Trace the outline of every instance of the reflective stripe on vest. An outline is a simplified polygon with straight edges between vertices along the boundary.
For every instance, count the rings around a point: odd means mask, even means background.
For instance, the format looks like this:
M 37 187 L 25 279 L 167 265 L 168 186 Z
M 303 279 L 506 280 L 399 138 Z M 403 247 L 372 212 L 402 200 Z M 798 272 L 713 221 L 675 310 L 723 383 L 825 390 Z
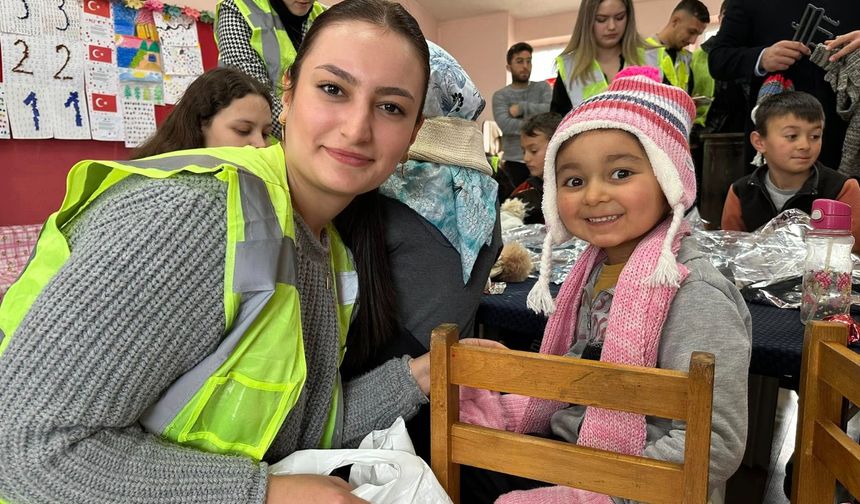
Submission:
M 277 13 L 272 10 L 269 0 L 233 0 L 252 32 L 250 45 L 261 58 L 265 64 L 267 72 L 276 95 L 281 94 L 277 91 L 281 85 L 284 74 L 294 61 L 297 53 Z M 308 27 L 326 9 L 318 2 L 314 2 L 306 22 Z M 219 0 L 216 16 L 220 7 Z
M 11 287 L 0 309 L 0 328 L 7 335 L 0 345 L 0 358 L 36 297 L 69 256 L 68 244 L 59 229 L 108 188 L 132 174 L 161 179 L 182 172 L 209 173 L 227 184 L 227 246 L 224 277 L 224 290 L 225 336 L 215 351 L 174 382 L 139 420 L 147 429 L 177 443 L 189 445 L 209 452 L 242 454 L 260 461 L 298 398 L 306 376 L 299 297 L 296 287 L 295 231 L 282 149 L 279 144 L 265 149 L 229 148 L 184 151 L 128 162 L 80 162 L 69 173 L 67 195 L 60 210 L 48 218 L 31 261 L 18 281 Z M 338 299 L 339 364 L 343 358 L 348 327 L 357 296 L 352 258 L 333 226 L 328 226 L 333 277 Z M 338 411 L 343 411 L 339 376 L 333 386 L 332 410 L 320 443 L 324 448 L 340 441 Z
M 556 59 L 556 66 L 567 91 L 573 108 L 585 100 L 608 89 L 608 82 L 597 60 L 593 60 L 591 68 L 578 78 L 573 78 L 572 75 L 575 63 L 575 57 L 573 53 L 559 55 Z M 654 67 L 659 69 L 659 52 L 654 48 L 649 47 L 637 49 L 639 61 L 633 63 L 625 61 L 625 67 L 642 64 Z

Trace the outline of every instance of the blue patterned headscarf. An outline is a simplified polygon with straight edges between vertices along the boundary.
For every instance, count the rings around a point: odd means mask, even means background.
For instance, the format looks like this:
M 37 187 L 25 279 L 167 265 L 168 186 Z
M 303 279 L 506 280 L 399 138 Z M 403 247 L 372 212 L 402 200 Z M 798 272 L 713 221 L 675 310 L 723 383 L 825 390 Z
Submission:
M 460 254 L 464 284 L 469 280 L 473 266 L 482 247 L 491 243 L 496 216 L 497 183 L 490 176 L 475 169 L 451 164 L 443 164 L 417 159 L 411 159 L 398 168 L 394 173 L 380 188 L 381 193 L 404 203 L 436 227 Z M 431 72 L 424 110 L 424 118 L 449 117 L 475 121 L 484 109 L 485 101 L 474 84 L 460 64 L 446 51 L 428 40 Z

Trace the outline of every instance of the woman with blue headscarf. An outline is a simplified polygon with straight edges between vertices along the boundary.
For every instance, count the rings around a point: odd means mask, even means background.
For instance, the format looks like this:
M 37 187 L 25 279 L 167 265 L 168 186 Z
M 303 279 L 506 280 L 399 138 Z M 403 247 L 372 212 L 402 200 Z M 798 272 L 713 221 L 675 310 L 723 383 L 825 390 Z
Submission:
M 482 134 L 476 120 L 484 108 L 485 101 L 461 65 L 438 45 L 429 42 L 431 74 L 423 112 L 425 120 L 406 159 L 375 194 L 370 193 L 355 201 L 356 205 L 378 198 L 382 204 L 381 218 L 389 270 L 364 275 L 363 282 L 390 284 L 390 299 L 374 299 L 367 304 L 360 299 L 358 321 L 351 326 L 350 338 L 372 338 L 380 342 L 375 353 L 344 365 L 357 375 L 393 356 L 418 356 L 428 351 L 431 329 L 442 323 L 457 323 L 463 336 L 472 336 L 476 312 L 491 268 L 502 246 L 497 206 L 497 186 L 483 150 Z M 429 409 L 425 408 L 409 426 L 418 454 L 429 453 Z M 338 226 L 349 245 L 353 234 L 374 232 L 364 223 L 339 221 Z M 362 254 L 373 252 L 353 249 L 361 278 Z M 386 290 L 362 285 L 361 292 Z M 360 306 L 372 306 L 366 312 Z M 390 333 L 387 338 L 379 333 Z

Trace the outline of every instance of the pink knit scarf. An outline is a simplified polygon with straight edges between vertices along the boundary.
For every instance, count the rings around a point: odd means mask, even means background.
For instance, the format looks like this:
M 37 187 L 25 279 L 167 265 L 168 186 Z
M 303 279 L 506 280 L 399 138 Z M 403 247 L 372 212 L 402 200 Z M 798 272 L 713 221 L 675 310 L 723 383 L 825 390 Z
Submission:
M 655 285 L 651 279 L 661 254 L 661 248 L 671 222 L 671 216 L 658 225 L 639 243 L 623 269 L 615 289 L 600 361 L 655 368 L 662 328 L 677 289 L 689 273 L 682 265 L 678 265 L 681 277 L 677 285 Z M 481 391 L 464 390 L 461 399 L 461 420 L 527 433 L 546 433 L 553 413 L 568 404 L 514 395 L 497 396 Z M 556 301 L 556 309 L 546 325 L 540 354 L 564 355 L 571 346 L 584 287 L 594 266 L 605 257 L 601 249 L 590 245 L 579 258 L 562 286 Z M 646 444 L 645 415 L 588 407 L 577 441 L 579 445 L 631 455 L 641 455 Z M 510 504 L 555 502 L 546 500 L 546 489 L 537 491 L 517 492 L 501 497 L 496 503 Z M 573 491 L 558 488 L 550 493 L 559 496 L 564 495 L 563 503 L 607 502 L 591 492 Z M 677 256 L 681 240 L 690 230 L 684 223 L 672 243 L 673 255 Z

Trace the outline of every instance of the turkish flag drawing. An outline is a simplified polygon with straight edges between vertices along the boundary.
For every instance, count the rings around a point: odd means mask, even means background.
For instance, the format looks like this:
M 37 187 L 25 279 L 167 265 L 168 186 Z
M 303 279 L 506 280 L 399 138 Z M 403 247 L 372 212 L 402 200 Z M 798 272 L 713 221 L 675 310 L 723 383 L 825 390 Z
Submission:
M 84 0 L 83 4 L 84 12 L 90 14 L 103 17 L 110 18 L 110 5 L 109 0 Z
M 91 96 L 91 103 L 94 111 L 107 112 L 118 112 L 117 103 L 117 97 L 113 95 L 109 95 L 93 93 Z
M 100 46 L 94 45 L 89 45 L 89 58 L 91 61 L 95 61 L 107 63 L 112 63 L 112 49 Z

